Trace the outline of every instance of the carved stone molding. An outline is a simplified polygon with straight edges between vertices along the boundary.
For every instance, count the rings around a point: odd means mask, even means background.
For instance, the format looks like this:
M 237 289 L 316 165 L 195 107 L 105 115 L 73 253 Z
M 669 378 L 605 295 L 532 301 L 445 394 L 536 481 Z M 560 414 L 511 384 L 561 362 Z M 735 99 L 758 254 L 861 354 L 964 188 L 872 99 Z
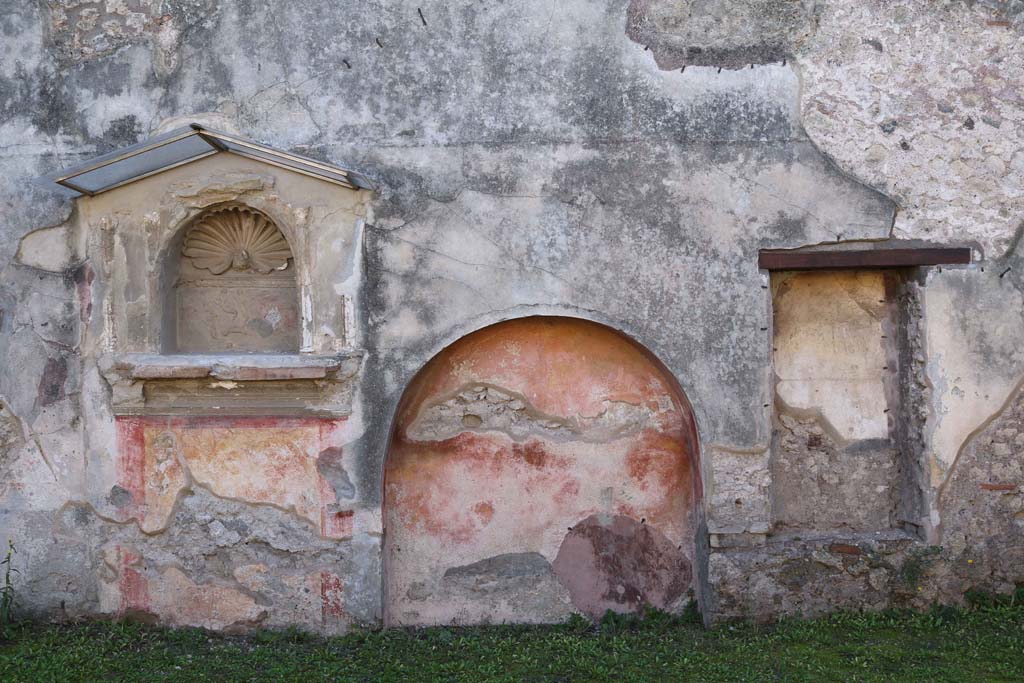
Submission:
M 292 254 L 287 241 L 276 225 L 264 215 L 248 207 L 235 206 L 210 211 L 201 215 L 190 228 L 185 238 L 182 253 L 191 260 L 195 268 L 208 270 L 217 276 L 231 269 L 240 271 L 251 270 L 264 274 L 286 269 Z
M 363 359 L 361 351 L 346 354 L 323 356 L 284 354 L 182 354 L 167 355 L 138 353 L 108 354 L 99 359 L 99 369 L 112 389 L 112 407 L 115 415 L 143 415 L 312 416 L 335 417 L 351 415 L 354 392 Z

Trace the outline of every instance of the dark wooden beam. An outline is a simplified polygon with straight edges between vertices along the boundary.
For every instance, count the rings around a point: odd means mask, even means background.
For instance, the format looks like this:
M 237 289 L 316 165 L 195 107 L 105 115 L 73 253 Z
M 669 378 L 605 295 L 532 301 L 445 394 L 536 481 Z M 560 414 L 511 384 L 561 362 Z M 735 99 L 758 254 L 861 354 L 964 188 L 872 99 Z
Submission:
M 969 264 L 971 260 L 971 248 L 904 248 L 894 249 L 843 250 L 805 252 L 760 250 L 758 261 L 759 268 L 769 270 L 863 269 L 894 268 L 956 264 Z

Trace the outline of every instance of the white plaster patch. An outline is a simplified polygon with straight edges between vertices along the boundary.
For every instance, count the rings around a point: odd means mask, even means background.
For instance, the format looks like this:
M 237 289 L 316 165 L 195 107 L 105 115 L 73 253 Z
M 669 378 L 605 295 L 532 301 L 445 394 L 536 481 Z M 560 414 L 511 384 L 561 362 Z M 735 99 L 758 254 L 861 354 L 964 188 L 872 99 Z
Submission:
M 888 437 L 887 405 L 883 378 L 886 364 L 882 324 L 886 309 L 884 275 L 876 272 L 810 273 L 794 275 L 776 284 L 774 360 L 777 394 L 788 407 L 805 410 L 818 410 L 845 441 Z
M 74 258 L 71 245 L 71 228 L 65 225 L 40 229 L 27 234 L 22 239 L 17 252 L 17 260 L 23 264 L 32 267 L 52 272 L 60 272 L 70 267 Z
M 963 327 L 963 279 L 973 276 L 971 271 L 945 271 L 932 274 L 925 290 L 925 330 L 929 352 L 927 375 L 933 388 L 928 430 L 931 448 L 931 482 L 934 487 L 942 486 L 962 447 L 972 434 L 983 427 L 999 411 L 1019 385 L 1024 367 L 1024 351 L 1020 347 L 1020 340 L 1024 338 L 1024 297 L 1018 289 L 1003 287 L 991 302 L 976 301 L 977 307 L 971 313 L 985 329 L 987 349 L 980 348 L 977 329 Z

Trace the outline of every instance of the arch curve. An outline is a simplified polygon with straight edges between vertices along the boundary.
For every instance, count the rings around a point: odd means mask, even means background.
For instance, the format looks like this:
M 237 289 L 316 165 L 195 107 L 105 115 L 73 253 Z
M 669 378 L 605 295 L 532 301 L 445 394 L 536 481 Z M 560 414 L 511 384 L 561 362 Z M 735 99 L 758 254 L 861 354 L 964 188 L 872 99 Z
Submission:
M 291 242 L 279 223 L 262 210 L 241 202 L 226 202 L 206 207 L 178 224 L 163 254 L 163 289 L 165 302 L 161 333 L 161 347 L 166 352 L 299 352 L 302 332 L 296 260 Z
M 560 316 L 532 316 L 495 323 L 462 337 L 433 357 L 409 383 L 396 412 L 384 473 L 384 544 L 385 622 L 390 625 L 556 621 L 580 610 L 597 617 L 607 609 L 630 612 L 646 604 L 677 611 L 693 598 L 701 488 L 697 435 L 692 409 L 679 384 L 659 360 L 633 339 L 599 322 Z

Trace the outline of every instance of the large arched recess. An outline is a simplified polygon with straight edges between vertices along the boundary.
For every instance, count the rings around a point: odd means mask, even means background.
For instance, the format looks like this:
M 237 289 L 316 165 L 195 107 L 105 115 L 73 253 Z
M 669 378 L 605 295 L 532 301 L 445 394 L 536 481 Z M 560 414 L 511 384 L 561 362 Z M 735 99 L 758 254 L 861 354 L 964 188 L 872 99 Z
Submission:
M 386 625 L 411 625 L 558 621 L 575 611 L 598 617 L 606 610 L 633 611 L 646 604 L 677 612 L 694 598 L 701 489 L 696 429 L 690 405 L 675 379 L 652 354 L 628 337 L 604 325 L 576 318 L 539 316 L 501 322 L 469 334 L 440 352 L 413 378 L 398 407 L 385 466 L 384 490 L 384 616 Z

